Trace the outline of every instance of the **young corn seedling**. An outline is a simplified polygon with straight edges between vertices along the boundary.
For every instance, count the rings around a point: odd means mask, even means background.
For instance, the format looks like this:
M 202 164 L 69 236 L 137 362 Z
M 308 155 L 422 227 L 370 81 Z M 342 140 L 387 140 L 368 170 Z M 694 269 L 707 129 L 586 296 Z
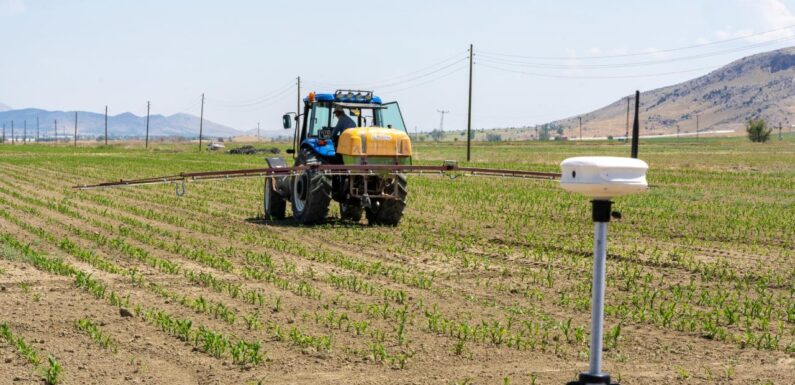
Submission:
M 117 343 L 109 336 L 103 333 L 95 323 L 89 319 L 85 318 L 75 321 L 75 328 L 82 332 L 86 333 L 98 344 L 103 348 L 115 353 L 117 352 Z
M 57 360 L 52 356 L 48 356 L 48 366 L 45 371 L 45 378 L 46 384 L 50 385 L 54 385 L 59 384 L 61 380 L 60 376 L 63 368 Z

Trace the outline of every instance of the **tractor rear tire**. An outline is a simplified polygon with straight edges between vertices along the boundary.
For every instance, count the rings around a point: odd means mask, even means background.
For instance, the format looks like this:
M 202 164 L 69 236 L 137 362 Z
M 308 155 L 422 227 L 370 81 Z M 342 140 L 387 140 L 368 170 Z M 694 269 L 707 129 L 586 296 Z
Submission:
M 293 182 L 291 200 L 294 219 L 302 224 L 309 225 L 318 224 L 324 222 L 328 214 L 332 188 L 332 182 L 329 176 L 318 173 L 313 170 L 306 170 L 301 174 L 293 177 Z
M 342 220 L 350 221 L 355 222 L 359 222 L 362 217 L 363 209 L 360 205 L 352 204 L 340 203 L 340 215 Z
M 388 185 L 384 192 L 394 195 L 396 188 L 399 199 L 380 199 L 372 202 L 372 206 L 366 209 L 366 214 L 369 225 L 397 226 L 401 220 L 405 206 L 405 202 L 407 194 L 407 183 L 406 176 L 402 174 L 398 174 L 393 179 L 391 185 Z
M 286 202 L 279 193 L 274 190 L 273 185 L 272 177 L 265 177 L 264 194 L 264 209 L 265 219 L 272 220 L 281 220 L 285 218 Z

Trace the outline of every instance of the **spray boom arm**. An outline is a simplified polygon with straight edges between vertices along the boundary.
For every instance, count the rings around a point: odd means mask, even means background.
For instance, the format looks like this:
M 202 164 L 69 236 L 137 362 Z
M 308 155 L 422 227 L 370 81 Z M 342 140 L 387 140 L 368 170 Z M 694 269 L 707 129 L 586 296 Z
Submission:
M 468 167 L 460 167 L 454 162 L 446 161 L 442 166 L 416 165 L 334 165 L 330 164 L 304 165 L 289 167 L 273 167 L 217 171 L 195 172 L 149 178 L 122 180 L 89 185 L 85 184 L 72 187 L 81 190 L 100 188 L 130 186 L 153 184 L 176 183 L 236 178 L 290 176 L 298 175 L 307 170 L 311 170 L 328 175 L 370 175 L 401 174 L 412 173 L 410 174 L 448 175 L 455 178 L 460 175 L 471 176 L 485 176 L 512 177 L 553 180 L 560 178 L 560 173 Z

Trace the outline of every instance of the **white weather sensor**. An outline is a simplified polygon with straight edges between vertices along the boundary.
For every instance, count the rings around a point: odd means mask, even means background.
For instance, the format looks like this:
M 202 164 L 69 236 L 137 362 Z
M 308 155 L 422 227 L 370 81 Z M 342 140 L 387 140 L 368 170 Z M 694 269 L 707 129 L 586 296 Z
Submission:
M 614 197 L 647 191 L 648 187 L 646 179 L 647 163 L 639 159 L 619 157 L 601 156 L 570 157 L 561 163 L 561 176 L 560 183 L 562 188 L 568 191 L 583 194 L 597 200 L 608 200 Z

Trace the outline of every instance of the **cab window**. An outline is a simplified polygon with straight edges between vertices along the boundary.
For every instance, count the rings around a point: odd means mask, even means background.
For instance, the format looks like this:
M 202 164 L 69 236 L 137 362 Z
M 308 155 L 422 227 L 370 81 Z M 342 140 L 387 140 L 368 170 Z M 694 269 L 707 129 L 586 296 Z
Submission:
M 312 108 L 307 135 L 309 137 L 315 137 L 319 135 L 320 130 L 332 127 L 331 122 L 331 105 L 325 104 L 315 103 Z
M 383 105 L 383 108 L 375 110 L 376 125 L 380 127 L 395 129 L 400 131 L 407 132 L 400 110 L 397 102 L 392 102 Z

